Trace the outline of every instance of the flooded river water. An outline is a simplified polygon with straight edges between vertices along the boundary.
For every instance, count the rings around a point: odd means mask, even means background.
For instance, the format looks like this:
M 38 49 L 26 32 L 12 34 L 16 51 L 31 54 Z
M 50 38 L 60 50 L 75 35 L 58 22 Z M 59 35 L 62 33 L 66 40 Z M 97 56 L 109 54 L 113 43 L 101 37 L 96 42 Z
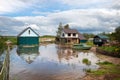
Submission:
M 80 80 L 80 78 L 84 77 L 86 74 L 85 70 L 88 69 L 98 69 L 99 66 L 95 64 L 99 61 L 99 60 L 93 52 L 89 51 L 75 51 L 71 49 L 67 48 L 61 48 L 57 46 L 59 45 L 53 44 L 49 44 L 47 45 L 41 45 L 38 47 L 30 48 L 29 46 L 28 48 L 24 47 L 17 47 L 13 48 L 10 52 L 10 80 Z M 84 63 L 83 64 L 83 59 L 85 59 L 85 58 L 89 60 L 92 63 L 88 65 Z

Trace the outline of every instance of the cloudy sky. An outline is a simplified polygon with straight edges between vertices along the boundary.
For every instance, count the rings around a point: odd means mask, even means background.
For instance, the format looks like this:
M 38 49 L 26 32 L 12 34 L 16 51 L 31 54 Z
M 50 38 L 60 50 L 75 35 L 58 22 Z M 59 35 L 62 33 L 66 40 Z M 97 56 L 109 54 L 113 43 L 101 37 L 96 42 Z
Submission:
M 24 29 L 28 26 L 28 25 L 34 29 L 38 32 L 40 36 L 45 35 L 56 35 L 56 31 L 58 26 L 61 21 L 63 25 L 68 24 L 70 25 L 70 28 L 74 28 L 78 30 L 82 33 L 92 33 L 109 32 L 113 32 L 116 27 L 120 25 L 120 0 L 0 0 L 0 34 L 3 35 L 12 35 L 16 36 L 17 35 Z

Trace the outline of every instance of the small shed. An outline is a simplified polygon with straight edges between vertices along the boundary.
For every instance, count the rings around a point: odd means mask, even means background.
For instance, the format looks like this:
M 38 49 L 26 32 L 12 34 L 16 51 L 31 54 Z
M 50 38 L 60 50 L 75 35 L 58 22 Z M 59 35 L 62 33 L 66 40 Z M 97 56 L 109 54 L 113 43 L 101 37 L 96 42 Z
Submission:
M 20 45 L 38 45 L 39 43 L 39 35 L 30 27 L 29 27 L 25 29 L 17 36 L 17 44 Z
M 94 36 L 93 42 L 95 45 L 102 46 L 103 44 L 108 42 L 109 41 L 109 37 L 104 35 L 98 35 Z

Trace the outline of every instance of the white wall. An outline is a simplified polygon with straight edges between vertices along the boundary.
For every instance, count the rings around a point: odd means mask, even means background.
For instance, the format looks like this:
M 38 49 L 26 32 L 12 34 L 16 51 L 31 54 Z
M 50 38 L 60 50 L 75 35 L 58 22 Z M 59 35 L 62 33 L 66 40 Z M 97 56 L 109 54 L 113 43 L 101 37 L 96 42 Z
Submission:
M 74 37 L 72 33 L 71 36 L 67 36 L 69 35 L 67 34 L 63 31 L 61 35 L 62 38 L 78 38 L 78 34 L 76 34 L 76 37 L 75 35 Z M 64 36 L 62 36 L 63 34 L 64 32 Z
M 30 29 L 27 29 L 24 33 L 19 36 L 24 37 L 38 37 L 38 35 L 37 35 Z M 30 34 L 29 35 L 29 30 L 30 30 Z

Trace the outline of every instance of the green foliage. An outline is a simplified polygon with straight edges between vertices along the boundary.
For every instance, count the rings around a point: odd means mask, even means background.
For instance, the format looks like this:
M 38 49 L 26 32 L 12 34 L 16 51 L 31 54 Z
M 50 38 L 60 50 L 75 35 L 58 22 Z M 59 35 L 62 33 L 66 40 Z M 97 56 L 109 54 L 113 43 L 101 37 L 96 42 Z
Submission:
M 11 36 L 7 37 L 7 40 L 9 40 L 13 43 L 12 44 L 16 45 L 17 43 L 17 38 L 18 37 Z
M 86 58 L 85 57 L 82 61 L 83 63 L 87 65 L 91 65 L 91 61 L 90 61 Z
M 66 24 L 64 27 L 64 29 L 69 29 L 69 24 Z
M 55 36 L 49 35 L 43 35 L 45 36 L 40 36 L 40 38 L 55 38 Z
M 87 39 L 92 38 L 96 35 L 93 34 L 83 33 L 83 36 Z
M 57 37 L 61 37 L 60 36 L 62 32 L 63 26 L 62 28 L 62 23 L 60 23 L 58 29 L 56 33 L 57 33 Z
M 89 73 L 93 70 L 90 69 L 86 69 L 84 70 Z
M 88 72 L 89 74 L 97 76 L 104 75 L 109 73 L 110 74 L 120 74 L 119 70 L 120 66 L 120 65 L 116 65 L 107 61 L 102 62 L 96 63 L 101 66 L 100 67 L 98 70 Z
M 87 41 L 86 44 L 90 46 L 94 46 L 93 42 L 91 41 Z
M 111 35 L 113 38 L 114 39 L 118 41 L 119 43 L 120 41 L 120 26 L 116 28 L 114 33 L 111 34 Z
M 0 53 L 2 53 L 6 47 L 5 41 L 6 42 L 8 40 L 9 40 L 13 43 L 11 44 L 17 44 L 17 38 L 15 37 L 10 37 L 12 36 L 7 37 L 3 36 L 0 36 Z
M 116 53 L 120 53 L 120 47 L 118 46 L 104 46 L 100 47 L 101 49 L 109 52 Z
M 102 75 L 103 75 L 107 73 L 107 71 L 105 70 L 98 70 L 96 71 L 91 71 L 91 74 L 95 75 L 99 75 L 97 76 Z
M 96 64 L 103 65 L 113 65 L 113 63 L 106 61 L 102 62 L 100 62 Z
M 0 53 L 2 53 L 2 52 L 5 48 L 5 41 L 8 40 L 4 37 L 0 36 Z

